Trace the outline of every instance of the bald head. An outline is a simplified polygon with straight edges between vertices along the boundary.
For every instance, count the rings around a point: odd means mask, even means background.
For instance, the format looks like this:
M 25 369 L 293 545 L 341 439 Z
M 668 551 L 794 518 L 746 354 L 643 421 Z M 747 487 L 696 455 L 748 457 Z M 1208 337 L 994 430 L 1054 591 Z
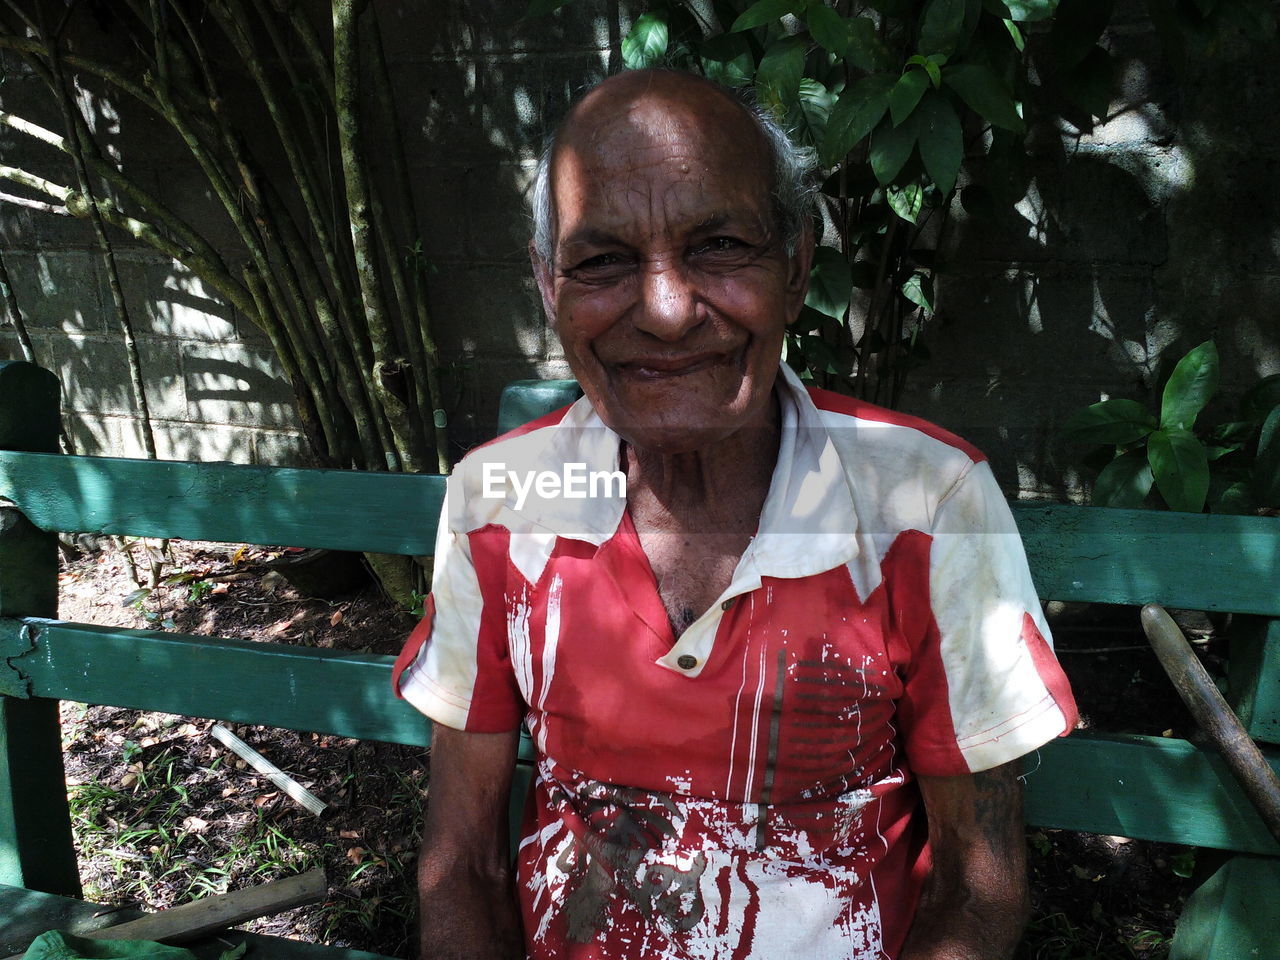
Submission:
M 812 161 L 766 112 L 743 103 L 732 91 L 702 77 L 677 71 L 656 69 L 628 71 L 605 80 L 582 97 L 567 114 L 540 160 L 533 192 L 534 250 L 544 262 L 552 261 L 557 230 L 555 170 L 562 163 L 587 164 L 607 172 L 613 165 L 643 163 L 647 154 L 660 152 L 677 142 L 687 149 L 690 163 L 704 168 L 691 174 L 715 175 L 714 167 L 725 165 L 755 178 L 774 212 L 778 231 L 789 252 L 794 249 L 810 212 L 811 189 L 807 181 Z

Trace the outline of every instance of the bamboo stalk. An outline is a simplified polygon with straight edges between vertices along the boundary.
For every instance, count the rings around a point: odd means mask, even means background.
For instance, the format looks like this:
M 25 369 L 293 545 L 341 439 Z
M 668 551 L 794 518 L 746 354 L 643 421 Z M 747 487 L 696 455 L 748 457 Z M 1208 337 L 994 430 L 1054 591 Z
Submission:
M 36 364 L 36 360 L 32 343 L 29 336 L 21 310 L 14 293 L 2 252 L 0 250 L 0 292 L 3 296 L 5 322 L 15 328 L 24 359 L 29 363 Z
M 80 129 L 73 118 L 73 111 L 78 110 L 71 98 L 57 48 L 58 37 L 48 37 L 49 57 L 48 66 L 56 86 L 55 92 L 67 131 L 67 138 L 81 194 L 88 200 L 89 218 L 102 255 L 117 321 L 123 337 L 131 385 L 138 414 L 144 449 L 149 459 L 158 458 L 150 410 L 141 369 L 141 361 L 131 317 L 123 294 L 112 243 L 106 232 L 102 216 L 94 199 L 95 193 L 84 158 L 86 152 Z
M 375 364 L 375 388 L 381 386 L 384 400 L 386 396 L 385 382 L 377 374 L 397 370 L 403 362 L 396 354 L 396 344 L 377 277 L 376 256 L 371 238 L 370 205 L 360 161 L 359 80 L 357 14 L 353 0 L 333 0 L 334 48 L 333 63 L 338 135 L 356 269 Z M 388 409 L 384 406 L 394 439 L 398 461 L 394 469 L 411 469 L 414 464 L 407 426 L 402 412 Z
M 415 278 L 412 297 L 404 296 L 412 307 L 402 307 L 410 353 L 415 370 L 414 381 L 419 393 L 419 416 L 430 418 L 438 469 L 443 475 L 450 472 L 446 410 L 440 383 L 438 353 L 431 332 L 432 323 L 426 301 L 425 278 L 418 274 Z M 415 210 L 413 193 L 400 125 L 390 97 L 391 84 L 383 47 L 380 24 L 374 9 L 370 43 L 376 80 L 374 98 L 378 109 L 380 121 L 389 139 L 393 178 L 402 210 Z M 385 255 L 397 272 L 392 277 L 399 276 L 401 260 L 392 252 Z M 414 271 L 420 270 L 420 265 L 414 263 Z
M 320 816 L 326 808 L 327 804 L 273 764 L 257 751 L 221 724 L 215 724 L 211 729 L 211 735 L 257 771 L 265 776 L 276 786 L 309 812 L 316 816 Z

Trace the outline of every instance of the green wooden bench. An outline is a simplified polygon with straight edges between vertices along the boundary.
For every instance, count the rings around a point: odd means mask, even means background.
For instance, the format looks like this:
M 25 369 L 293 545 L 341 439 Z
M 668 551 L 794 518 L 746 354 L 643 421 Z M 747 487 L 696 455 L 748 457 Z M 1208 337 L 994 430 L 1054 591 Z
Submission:
M 61 456 L 56 452 L 59 410 L 57 378 L 27 363 L 0 364 L 0 494 L 16 504 L 0 513 L 0 956 L 19 952 L 35 931 L 88 921 L 93 906 L 81 904 L 63 774 L 57 714 L 60 699 L 426 746 L 430 727 L 412 708 L 388 695 L 392 657 L 267 643 L 57 622 L 55 530 L 424 555 L 432 550 L 444 479 L 430 476 Z M 1027 820 L 1034 825 L 1202 846 L 1233 853 L 1193 897 L 1180 923 L 1173 955 L 1178 960 L 1223 960 L 1268 955 L 1280 938 L 1280 850 L 1217 756 L 1187 741 L 1092 732 L 1053 742 L 1028 761 Z M 1040 594 L 1047 599 L 1138 605 L 1148 603 L 1251 615 L 1232 636 L 1232 700 L 1257 741 L 1280 743 L 1280 520 L 1025 504 L 1016 510 Z M 574 395 L 571 381 L 513 384 L 503 396 L 503 429 L 561 405 Z M 260 956 L 370 958 L 370 953 L 277 941 Z

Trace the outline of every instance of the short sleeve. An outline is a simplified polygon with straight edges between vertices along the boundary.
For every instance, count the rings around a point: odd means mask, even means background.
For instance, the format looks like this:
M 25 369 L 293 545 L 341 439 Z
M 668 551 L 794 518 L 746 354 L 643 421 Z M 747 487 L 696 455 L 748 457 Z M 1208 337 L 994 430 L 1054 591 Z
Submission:
M 1056 659 L 1016 524 L 987 462 L 974 463 L 952 487 L 935 512 L 928 557 L 929 624 L 908 677 L 905 695 L 913 723 L 904 733 L 912 769 L 926 775 L 945 776 L 983 771 L 1015 759 L 1074 729 L 1078 716 L 1069 684 Z
M 392 680 L 396 693 L 433 721 L 455 729 L 479 732 L 500 732 L 518 728 L 524 706 L 516 686 L 507 651 L 503 598 L 505 549 L 495 563 L 487 554 L 494 538 L 460 532 L 457 474 L 450 478 L 436 539 L 432 586 L 421 621 L 412 632 L 396 662 Z M 491 575 L 482 577 L 477 571 L 477 560 Z M 481 557 L 472 556 L 478 542 Z

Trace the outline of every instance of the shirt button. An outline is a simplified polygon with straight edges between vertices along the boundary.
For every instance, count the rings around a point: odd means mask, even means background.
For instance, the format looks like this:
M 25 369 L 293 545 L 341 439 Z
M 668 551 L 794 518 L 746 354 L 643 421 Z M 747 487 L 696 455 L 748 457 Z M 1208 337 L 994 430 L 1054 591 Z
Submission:
M 677 665 L 684 670 L 690 670 L 697 666 L 697 658 L 691 655 L 686 654 L 680 656 L 677 661 Z
M 730 598 L 722 602 L 721 607 L 723 611 L 727 611 L 733 607 L 736 602 L 736 597 L 734 598 Z

